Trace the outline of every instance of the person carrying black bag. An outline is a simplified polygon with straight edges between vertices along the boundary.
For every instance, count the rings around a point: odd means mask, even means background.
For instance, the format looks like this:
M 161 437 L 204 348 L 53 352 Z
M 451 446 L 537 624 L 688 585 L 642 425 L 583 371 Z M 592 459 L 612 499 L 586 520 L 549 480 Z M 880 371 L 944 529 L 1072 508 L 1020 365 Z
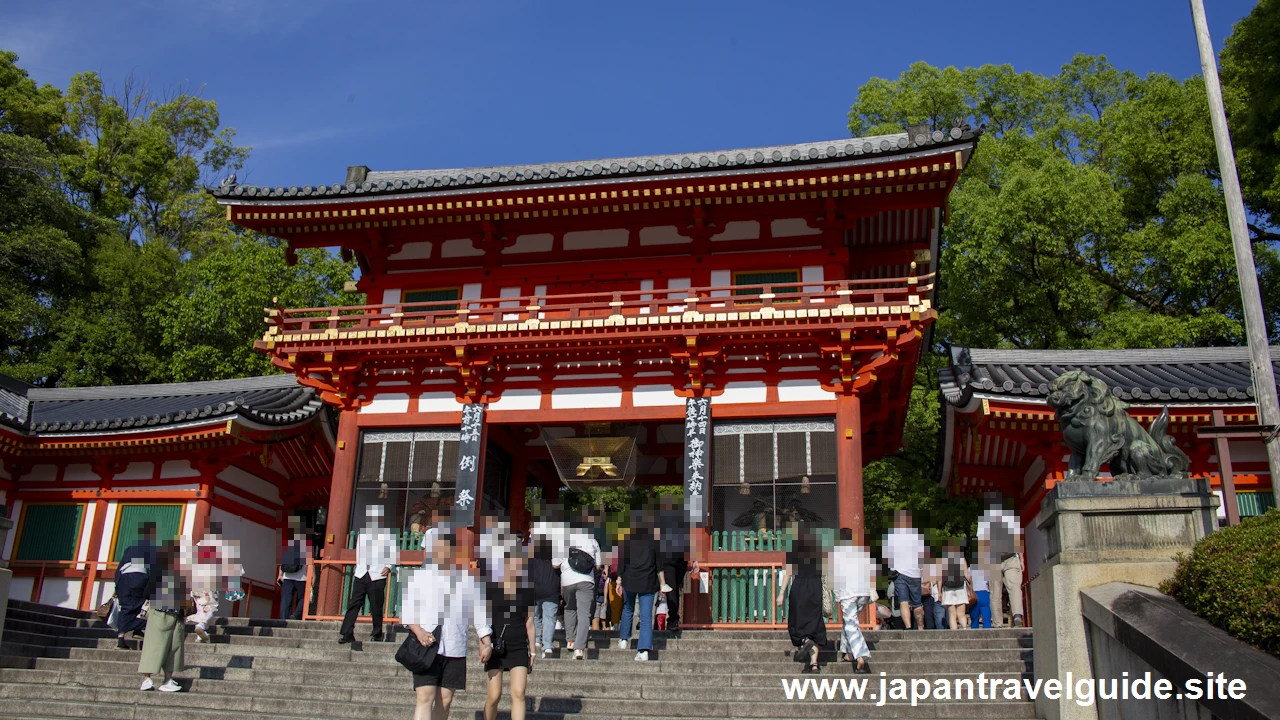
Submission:
M 429 561 L 419 568 L 406 571 L 400 610 L 401 621 L 413 635 L 406 642 L 416 641 L 425 648 L 435 646 L 435 655 L 424 671 L 402 662 L 412 672 L 415 695 L 414 720 L 447 717 L 454 692 L 466 688 L 468 625 L 473 626 L 480 643 L 480 661 L 488 662 L 493 654 L 492 633 L 484 588 L 469 567 L 457 566 L 466 560 L 455 554 L 456 537 L 452 529 L 442 528 L 432 534 Z M 410 652 L 413 648 L 402 645 L 397 660 L 418 654 L 421 660 L 429 657 L 429 652 Z
M 146 620 L 138 616 L 147 599 L 148 589 L 158 581 L 161 571 L 157 564 L 157 547 L 156 543 L 157 527 L 156 522 L 142 522 L 138 529 L 139 541 L 127 549 L 119 559 L 115 577 L 115 590 L 119 607 L 117 614 L 118 649 L 129 649 L 125 639 L 131 633 L 135 639 L 141 639 Z
M 528 675 L 532 672 L 535 644 L 533 614 L 536 593 L 528 578 L 526 558 L 514 535 L 502 534 L 495 540 L 495 545 L 502 549 L 501 560 L 505 565 L 502 581 L 487 584 L 486 592 L 494 633 L 492 654 L 484 666 L 487 676 L 487 692 L 484 714 L 485 720 L 496 720 L 502 692 L 504 674 L 510 675 L 511 720 L 524 720 L 526 713 L 525 695 Z

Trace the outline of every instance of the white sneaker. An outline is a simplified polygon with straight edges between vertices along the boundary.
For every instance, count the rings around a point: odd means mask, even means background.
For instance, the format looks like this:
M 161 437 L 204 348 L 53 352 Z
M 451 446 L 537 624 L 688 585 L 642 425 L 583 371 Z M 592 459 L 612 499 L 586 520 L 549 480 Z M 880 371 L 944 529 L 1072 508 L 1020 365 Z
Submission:
M 154 683 L 150 677 L 146 677 L 141 684 L 140 689 L 142 691 L 149 691 L 154 689 Z
M 181 690 L 181 686 L 172 679 L 170 679 L 157 689 L 161 692 L 178 692 Z
M 642 650 L 637 653 L 635 657 L 635 661 L 640 662 L 647 662 L 649 659 L 649 652 L 646 650 Z
M 569 639 L 566 643 L 566 649 L 572 650 L 575 649 L 575 641 Z
M 574 651 L 574 660 L 582 660 L 585 658 L 583 650 L 579 649 Z
M 629 641 L 627 639 L 623 639 L 619 638 L 617 642 L 617 648 L 624 650 L 628 649 L 629 645 Z
M 542 650 L 542 658 L 551 658 L 553 655 L 553 651 L 549 648 Z

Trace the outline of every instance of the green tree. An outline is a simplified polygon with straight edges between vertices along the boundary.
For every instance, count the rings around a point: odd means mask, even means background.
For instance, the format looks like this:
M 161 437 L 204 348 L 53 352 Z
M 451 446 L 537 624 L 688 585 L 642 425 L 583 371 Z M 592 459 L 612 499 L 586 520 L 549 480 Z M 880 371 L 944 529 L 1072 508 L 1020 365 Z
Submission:
M 922 122 L 943 130 L 958 121 L 987 129 L 950 199 L 950 222 L 942 232 L 938 341 L 980 347 L 1047 348 L 1103 348 L 1220 345 L 1241 342 L 1243 329 L 1236 274 L 1202 79 L 1178 80 L 1163 74 L 1140 76 L 1114 68 L 1102 57 L 1077 56 L 1052 77 L 1016 71 L 1008 65 L 942 69 L 916 62 L 895 80 L 873 79 L 861 88 L 848 117 L 853 135 L 899 132 L 905 126 Z M 874 543 L 894 508 L 912 507 L 921 527 L 935 529 L 935 542 L 947 536 L 971 535 L 979 508 L 977 501 L 946 498 L 935 477 L 940 415 L 936 369 L 946 362 L 936 351 L 923 360 L 914 384 L 902 452 L 869 465 L 864 470 L 867 535 Z M 1280 258 L 1271 244 L 1254 246 L 1265 302 L 1271 307 L 1280 297 Z
M 1252 226 L 1254 238 L 1271 241 L 1280 240 L 1280 234 L 1273 229 L 1280 224 L 1280 0 L 1260 0 L 1251 13 L 1237 23 L 1222 52 L 1220 73 L 1223 82 L 1242 187 L 1247 202 L 1260 221 Z
M 94 72 L 74 76 L 65 95 L 52 86 L 37 86 L 17 64 L 17 55 L 0 51 L 0 194 L 6 201 L 0 204 L 0 371 L 41 385 L 97 385 L 222 378 L 271 372 L 268 362 L 251 348 L 263 332 L 262 309 L 274 295 L 290 305 L 314 306 L 356 301 L 340 291 L 355 269 L 321 250 L 301 252 L 297 266 L 288 267 L 279 241 L 232 228 L 205 187 L 242 166 L 250 149 L 234 145 L 234 129 L 221 127 L 216 103 L 180 89 L 160 99 L 128 80 L 120 92 L 110 95 Z
M 275 373 L 266 355 L 253 349 L 252 341 L 261 337 L 265 329 L 262 308 L 271 306 L 274 296 L 285 307 L 316 307 L 331 304 L 346 305 L 363 303 L 363 295 L 343 294 L 344 283 L 352 278 L 352 267 L 324 250 L 299 250 L 295 267 L 287 266 L 285 248 L 281 242 L 263 235 L 228 230 L 225 237 L 200 258 L 185 263 L 180 273 L 182 290 L 152 309 L 162 329 L 162 345 L 169 358 L 167 372 L 173 381 L 227 378 Z

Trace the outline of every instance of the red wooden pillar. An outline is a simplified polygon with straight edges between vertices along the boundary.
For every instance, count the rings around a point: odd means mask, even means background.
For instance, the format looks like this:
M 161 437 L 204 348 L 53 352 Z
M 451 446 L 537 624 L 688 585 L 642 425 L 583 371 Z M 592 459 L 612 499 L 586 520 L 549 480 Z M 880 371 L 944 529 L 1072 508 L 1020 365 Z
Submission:
M 527 451 L 521 449 L 513 454 L 510 484 L 510 496 L 508 502 L 508 511 L 510 523 L 513 530 L 527 531 L 529 527 L 526 503 L 526 492 L 528 479 L 527 464 Z
M 839 524 L 841 528 L 850 528 L 857 543 L 865 545 L 862 470 L 862 429 L 860 413 L 860 397 L 855 393 L 841 393 L 836 395 L 837 468 L 838 508 Z
M 1233 470 L 1228 438 L 1219 436 L 1216 440 L 1216 450 L 1223 494 L 1223 500 L 1228 526 L 1233 526 L 1239 523 L 1239 509 L 1234 484 Z M 1225 413 L 1221 410 L 1213 410 L 1212 417 L 1214 425 L 1221 427 L 1226 426 Z
M 345 549 L 350 520 L 359 444 L 356 409 L 352 408 L 340 411 L 329 503 L 326 519 L 326 536 L 322 558 L 328 560 L 338 559 L 341 550 Z M 320 596 L 317 612 L 322 615 L 341 615 L 342 570 L 338 567 L 328 566 L 321 570 Z
M 195 514 L 193 528 L 193 542 L 198 542 L 202 539 L 209 522 L 211 511 L 211 504 L 215 491 L 215 484 L 218 473 L 228 465 L 226 461 L 209 457 L 191 459 L 190 464 L 199 472 L 199 489 L 195 506 Z

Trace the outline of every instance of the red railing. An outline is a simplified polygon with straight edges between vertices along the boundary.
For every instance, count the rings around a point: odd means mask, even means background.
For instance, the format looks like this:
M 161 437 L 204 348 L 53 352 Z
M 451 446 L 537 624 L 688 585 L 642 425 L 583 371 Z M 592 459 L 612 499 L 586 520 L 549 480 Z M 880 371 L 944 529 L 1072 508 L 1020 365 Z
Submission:
M 385 330 L 392 327 L 444 327 L 464 322 L 470 325 L 497 325 L 530 321 L 547 322 L 618 318 L 628 325 L 627 318 L 681 315 L 689 311 L 707 314 L 755 312 L 768 308 L 787 317 L 800 310 L 807 311 L 802 317 L 813 317 L 809 311 L 833 310 L 844 305 L 878 310 L 863 315 L 906 313 L 918 308 L 932 289 L 933 274 L 912 277 L 788 283 L 784 286 L 763 284 L 675 289 L 642 290 L 464 300 L 433 300 L 424 302 L 293 309 L 269 309 L 266 320 L 275 328 L 275 336 L 331 330 Z

